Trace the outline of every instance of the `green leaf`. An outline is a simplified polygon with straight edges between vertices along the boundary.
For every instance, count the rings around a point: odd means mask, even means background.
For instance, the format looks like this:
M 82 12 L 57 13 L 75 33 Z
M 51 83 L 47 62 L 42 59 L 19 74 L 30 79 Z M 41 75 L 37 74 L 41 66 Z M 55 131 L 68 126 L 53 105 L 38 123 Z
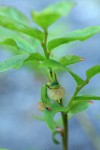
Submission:
M 2 72 L 14 67 L 19 66 L 17 65 L 24 64 L 22 63 L 26 60 L 24 59 L 28 59 L 26 58 L 30 56 L 27 54 L 22 54 L 24 55 L 19 55 L 13 56 L 10 58 L 9 58 L 2 62 L 0 62 L 0 72 Z
M 25 61 L 25 62 L 30 61 L 44 61 L 46 59 L 39 53 L 34 53 L 30 55 Z
M 70 42 L 80 40 L 78 41 L 83 41 L 100 32 L 100 26 L 93 26 L 79 30 L 76 30 L 68 33 L 66 36 L 54 39 L 50 41 L 49 40 L 48 47 L 49 51 L 51 51 L 55 48 L 63 44 L 66 44 Z
M 49 106 L 51 110 L 45 109 L 44 111 L 44 115 L 45 121 L 50 129 L 53 130 L 55 129 L 56 125 L 56 123 L 54 121 L 54 117 L 57 112 L 64 112 L 65 111 L 65 107 L 64 109 L 60 104 L 57 103 L 59 102 L 54 102 L 53 104 L 49 104 Z
M 71 107 L 68 112 L 68 113 L 75 114 L 80 112 L 86 109 L 90 106 L 89 100 L 87 101 L 74 101 Z
M 50 68 L 54 70 L 66 70 L 66 67 L 61 64 L 58 62 L 54 60 L 50 59 L 44 61 L 40 64 L 40 68 Z
M 20 23 L 10 18 L 3 16 L 0 15 L 0 26 L 2 26 L 8 29 L 13 30 L 19 32 L 21 32 L 33 37 L 41 41 L 43 40 L 43 34 L 40 30 L 33 28 L 30 27 Z
M 85 101 L 90 100 L 100 100 L 100 96 L 94 96 L 88 95 L 84 95 L 82 96 L 77 96 L 76 95 L 75 100 L 87 100 Z
M 13 39 L 9 38 L 3 41 L 0 41 L 0 45 L 7 45 L 12 46 L 18 49 L 19 51 L 22 50 L 29 53 L 33 53 L 35 51 L 32 45 L 31 47 L 31 44 L 28 44 L 30 43 L 25 40 L 21 38 L 17 38 Z
M 79 62 L 84 60 L 82 57 L 74 55 L 66 55 L 68 56 L 64 56 L 60 59 L 60 63 L 64 65 L 65 66 Z
M 84 80 L 79 76 L 75 73 L 68 69 L 67 70 L 71 75 L 74 79 L 76 81 L 77 85 L 82 85 L 80 84 L 84 83 Z
M 56 144 L 60 144 L 60 143 L 56 138 L 55 136 L 58 134 L 60 134 L 60 132 L 56 130 L 54 132 L 53 130 L 52 136 L 53 142 Z
M 58 62 L 54 60 L 51 59 L 43 61 L 40 65 L 40 68 L 51 68 L 53 70 L 62 70 L 66 71 L 71 74 L 71 75 L 77 83 L 79 85 L 83 83 L 85 81 L 83 79 L 69 69 L 65 67 L 65 66 Z
M 35 23 L 36 23 L 41 27 L 44 29 L 46 29 L 57 20 L 62 16 L 64 16 L 69 13 L 73 6 L 73 3 L 63 2 L 65 1 L 61 2 L 55 4 L 48 7 L 42 11 L 41 12 L 33 11 L 32 12 L 32 17 Z
M 100 73 L 100 65 L 95 65 L 97 66 L 94 66 L 87 70 L 86 73 L 87 79 L 89 80 L 94 76 Z
M 56 113 L 61 111 L 65 111 L 65 107 L 64 109 L 58 102 L 50 103 L 50 101 L 47 94 L 47 89 L 46 85 L 43 85 L 41 91 L 41 99 L 44 105 L 44 109 L 45 107 L 44 112 L 44 117 L 45 121 L 50 129 L 53 130 L 55 129 L 56 125 L 56 123 L 54 121 L 54 117 Z
M 21 12 L 17 9 L 13 7 L 7 6 L 0 6 L 0 15 L 5 16 L 7 17 L 15 20 L 25 24 L 28 24 L 29 22 L 26 16 Z
M 63 123 L 62 118 L 60 118 L 56 120 L 56 126 L 58 127 L 62 127 L 63 125 Z
M 46 85 L 43 85 L 41 89 L 41 99 L 45 106 L 49 105 L 50 103 L 50 101 L 47 94 L 47 89 Z

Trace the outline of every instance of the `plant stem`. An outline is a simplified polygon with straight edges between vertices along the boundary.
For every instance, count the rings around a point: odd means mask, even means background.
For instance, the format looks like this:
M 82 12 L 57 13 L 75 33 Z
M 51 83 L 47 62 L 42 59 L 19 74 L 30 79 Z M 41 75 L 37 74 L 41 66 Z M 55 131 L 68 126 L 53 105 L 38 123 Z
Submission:
M 64 126 L 62 137 L 63 149 L 64 150 L 68 150 L 68 116 L 69 115 L 65 114 L 62 113 L 63 126 Z
M 68 150 L 68 115 L 63 113 L 61 113 L 62 117 L 63 125 L 64 130 L 63 128 L 63 133 L 61 134 L 62 136 L 63 150 Z M 48 53 L 47 44 L 47 39 L 48 33 L 45 29 L 44 31 L 44 40 L 41 45 L 42 45 L 42 49 L 43 48 L 46 59 L 49 59 L 50 54 Z M 56 79 L 56 73 L 54 76 L 54 72 L 49 68 L 49 70 L 52 80 L 55 76 Z M 61 105 L 63 106 L 62 99 L 61 101 Z
M 62 114 L 63 127 L 62 141 L 63 146 L 63 150 L 68 150 L 68 114 L 64 114 L 62 111 L 61 116 Z M 63 104 L 62 99 L 60 104 L 63 106 Z
M 48 31 L 46 30 L 44 30 L 44 40 L 41 44 L 44 51 L 45 56 L 48 60 L 49 57 L 49 54 L 47 48 L 47 43 Z

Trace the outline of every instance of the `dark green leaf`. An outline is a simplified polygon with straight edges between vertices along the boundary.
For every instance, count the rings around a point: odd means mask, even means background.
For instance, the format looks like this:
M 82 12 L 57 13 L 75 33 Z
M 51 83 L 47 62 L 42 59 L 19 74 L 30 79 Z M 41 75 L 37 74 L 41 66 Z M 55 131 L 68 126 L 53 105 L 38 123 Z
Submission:
M 63 16 L 69 13 L 73 6 L 73 3 L 63 2 L 65 1 L 58 3 L 57 3 L 48 7 L 42 11 L 41 12 L 33 11 L 32 12 L 32 17 L 35 23 L 36 23 L 44 29 L 46 29 L 57 20 L 62 16 Z
M 16 31 L 21 32 L 31 36 L 41 41 L 43 40 L 43 36 L 42 32 L 37 29 L 29 27 L 14 20 L 7 17 L 3 16 L 0 15 L 0 26 L 2 26 L 8 29 L 10 29 Z
M 34 51 L 33 45 L 32 47 L 31 44 L 28 44 L 30 43 L 25 40 L 20 38 L 17 38 L 13 39 L 9 38 L 5 40 L 1 42 L 0 41 L 0 45 L 7 45 L 12 46 L 18 49 L 19 50 L 23 50 L 29 53 L 34 53 L 35 49 Z
M 52 136 L 53 142 L 56 144 L 60 144 L 60 142 L 56 139 L 56 135 L 59 134 L 60 134 L 60 132 L 56 130 L 54 132 L 53 130 Z
M 94 75 L 95 77 L 95 75 L 100 73 L 100 65 L 96 65 L 98 66 L 94 66 L 87 70 L 86 75 L 88 80 L 90 80 Z
M 68 56 L 64 56 L 60 59 L 60 63 L 64 65 L 65 66 L 79 62 L 84 60 L 82 57 L 74 55 L 66 55 Z
M 22 23 L 28 24 L 29 21 L 28 20 L 26 16 L 21 12 L 17 9 L 13 7 L 7 6 L 0 6 L 0 15 L 5 16 L 9 18 L 13 19 Z
M 100 32 L 100 26 L 93 26 L 79 30 L 73 31 L 68 33 L 66 36 L 51 40 L 48 44 L 48 48 L 50 52 L 51 51 L 55 48 L 63 44 L 66 44 L 70 42 L 78 40 L 83 41 Z
M 77 96 L 76 95 L 75 100 L 87 100 L 85 101 L 90 100 L 100 100 L 100 96 L 94 96 L 88 95 L 84 95 L 82 96 Z
M 74 101 L 71 108 L 69 109 L 68 113 L 75 114 L 80 112 L 86 109 L 90 106 L 89 100 L 87 101 Z
M 25 54 L 21 55 L 17 55 L 11 57 L 11 58 L 4 60 L 6 61 L 0 62 L 0 72 L 2 72 L 14 67 L 19 66 L 17 65 L 24 64 L 22 63 L 26 60 L 24 59 L 28 59 L 26 58 L 30 56 L 28 54 Z

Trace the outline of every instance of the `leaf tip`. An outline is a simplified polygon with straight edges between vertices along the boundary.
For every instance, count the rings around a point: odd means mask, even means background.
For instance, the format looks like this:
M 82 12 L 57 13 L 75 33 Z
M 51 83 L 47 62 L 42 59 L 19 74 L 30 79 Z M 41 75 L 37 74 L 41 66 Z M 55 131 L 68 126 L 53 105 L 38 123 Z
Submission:
M 91 100 L 90 99 L 89 104 L 93 104 L 95 103 Z
M 80 60 L 83 61 L 87 59 L 84 58 L 82 56 Z

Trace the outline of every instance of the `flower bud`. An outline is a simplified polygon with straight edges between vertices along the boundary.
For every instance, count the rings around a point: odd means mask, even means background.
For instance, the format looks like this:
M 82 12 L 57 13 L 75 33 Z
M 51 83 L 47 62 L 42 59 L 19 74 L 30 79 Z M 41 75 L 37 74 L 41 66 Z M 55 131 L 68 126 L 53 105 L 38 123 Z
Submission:
M 38 104 L 38 108 L 40 111 L 44 111 L 44 107 L 43 102 L 39 102 Z
M 48 94 L 49 98 L 54 100 L 58 101 L 64 97 L 64 90 L 60 85 L 60 87 L 53 89 L 48 89 Z

